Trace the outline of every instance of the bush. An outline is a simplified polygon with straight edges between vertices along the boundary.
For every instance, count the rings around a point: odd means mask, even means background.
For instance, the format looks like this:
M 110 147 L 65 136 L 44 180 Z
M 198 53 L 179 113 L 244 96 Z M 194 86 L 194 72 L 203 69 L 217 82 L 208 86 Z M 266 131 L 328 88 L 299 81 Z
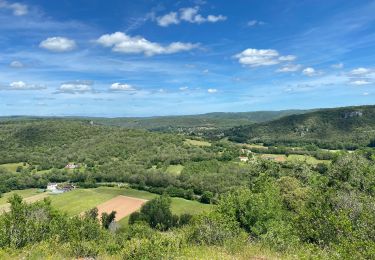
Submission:
M 237 237 L 240 232 L 239 228 L 238 223 L 227 217 L 214 212 L 207 215 L 201 215 L 196 218 L 189 231 L 188 240 L 194 244 L 205 245 L 223 245 L 227 241 Z

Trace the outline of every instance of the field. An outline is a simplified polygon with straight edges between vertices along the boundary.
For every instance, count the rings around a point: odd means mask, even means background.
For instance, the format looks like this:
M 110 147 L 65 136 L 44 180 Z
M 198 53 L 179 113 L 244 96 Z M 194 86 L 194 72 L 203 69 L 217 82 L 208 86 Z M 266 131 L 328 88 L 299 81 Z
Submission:
M 21 195 L 26 201 L 31 202 L 42 199 L 46 196 L 50 198 L 54 207 L 65 212 L 70 216 L 78 215 L 85 211 L 95 207 L 102 207 L 102 211 L 110 212 L 112 208 L 107 206 L 113 203 L 113 210 L 119 212 L 120 216 L 118 219 L 122 219 L 119 222 L 121 226 L 127 225 L 128 217 L 129 212 L 123 213 L 122 210 L 117 206 L 122 203 L 127 204 L 129 200 L 123 200 L 117 201 L 119 197 L 125 197 L 142 202 L 153 199 L 159 195 L 143 191 L 125 188 L 105 187 L 100 187 L 93 189 L 77 189 L 66 193 L 53 195 L 48 193 L 39 193 L 37 189 L 31 189 L 6 193 L 0 199 L 0 209 L 8 209 L 7 199 L 15 193 Z M 203 204 L 196 201 L 191 201 L 180 198 L 172 198 L 171 209 L 173 213 L 178 215 L 186 213 L 193 214 L 198 214 L 204 211 L 209 211 L 213 205 Z M 130 213 L 140 208 L 138 206 L 132 209 Z
M 101 187 L 93 189 L 77 189 L 66 193 L 53 195 L 46 193 L 40 193 L 35 189 L 31 189 L 6 193 L 0 199 L 0 209 L 4 207 L 8 207 L 6 202 L 9 197 L 15 193 L 17 193 L 30 202 L 38 200 L 48 196 L 51 200 L 53 206 L 65 212 L 70 216 L 78 215 L 83 212 L 109 201 L 119 196 L 131 197 L 140 200 L 150 200 L 158 196 L 157 194 L 126 188 Z M 191 201 L 180 198 L 172 198 L 171 208 L 173 213 L 179 215 L 184 213 L 197 214 L 211 209 L 213 205 L 202 204 L 196 201 Z M 127 225 L 127 216 L 120 221 L 120 224 Z M 117 210 L 115 206 L 113 210 Z
M 267 150 L 268 148 L 269 147 L 262 145 L 264 144 L 241 144 L 239 145 L 244 146 L 250 149 L 254 148 L 257 149 L 263 149 Z
M 7 201 L 9 197 L 16 193 L 25 199 L 23 200 L 26 201 L 28 203 L 32 203 L 42 199 L 48 196 L 49 196 L 49 194 L 44 192 L 42 193 L 39 192 L 35 189 L 29 189 L 25 190 L 19 191 L 14 191 L 7 193 L 6 192 L 2 198 L 0 198 L 0 213 L 9 211 L 10 205 Z
M 315 165 L 319 163 L 324 163 L 326 164 L 331 162 L 328 160 L 319 160 L 314 157 L 306 155 L 289 155 L 287 158 L 288 161 L 293 162 L 304 162 L 308 164 Z
M 191 139 L 186 139 L 185 142 L 185 144 L 196 146 L 200 146 L 202 147 L 207 146 L 211 146 L 211 143 L 206 141 L 195 140 Z
M 11 172 L 16 172 L 17 168 L 17 167 L 22 166 L 23 166 L 23 163 L 9 163 L 7 164 L 1 164 L 0 167 L 5 169 Z
M 0 198 L 0 205 L 7 203 L 8 198 L 9 198 L 14 194 L 16 193 L 22 197 L 25 198 L 40 194 L 39 190 L 37 189 L 27 189 L 23 190 L 16 190 L 2 194 L 2 195 Z
M 108 213 L 108 214 L 115 210 L 116 213 L 116 221 L 120 220 L 125 217 L 138 210 L 142 207 L 143 204 L 147 202 L 147 200 L 146 200 L 130 197 L 120 195 L 105 202 L 97 206 L 98 210 L 98 214 L 99 218 L 103 213 Z
M 169 165 L 166 170 L 167 173 L 174 175 L 180 175 L 180 174 L 184 167 L 183 165 Z
M 287 158 L 285 155 L 275 154 L 261 154 L 260 157 L 264 159 L 267 159 L 272 160 L 278 162 L 284 162 L 288 159 Z

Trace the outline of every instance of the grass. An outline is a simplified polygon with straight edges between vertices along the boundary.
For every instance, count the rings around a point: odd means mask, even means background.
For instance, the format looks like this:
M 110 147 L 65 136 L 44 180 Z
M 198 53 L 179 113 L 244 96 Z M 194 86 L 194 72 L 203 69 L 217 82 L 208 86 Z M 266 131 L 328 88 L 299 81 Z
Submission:
M 21 163 L 15 163 L 1 164 L 0 167 L 1 167 L 11 172 L 16 172 L 17 167 L 22 166 L 23 166 L 23 165 L 22 161 Z
M 268 147 L 263 145 L 264 144 L 240 144 L 246 147 L 252 149 L 250 148 L 261 149 L 268 149 Z
M 319 163 L 330 163 L 330 160 L 319 160 L 314 157 L 306 155 L 290 155 L 287 157 L 287 161 L 294 162 L 304 162 L 308 164 L 315 165 Z
M 99 187 L 95 189 L 78 189 L 68 192 L 62 194 L 52 195 L 50 197 L 52 201 L 52 205 L 58 209 L 63 211 L 72 216 L 77 215 L 94 207 L 112 198 L 121 194 L 122 189 L 118 188 Z
M 39 190 L 37 189 L 27 189 L 23 190 L 16 190 L 2 194 L 2 195 L 0 199 L 0 205 L 8 203 L 7 202 L 8 198 L 9 198 L 15 194 L 17 194 L 24 198 L 27 198 L 36 195 L 40 194 Z
M 126 188 L 110 187 L 100 187 L 93 189 L 77 189 L 70 192 L 62 193 L 64 194 L 49 195 L 53 206 L 58 209 L 65 212 L 70 216 L 77 215 L 94 207 L 106 201 L 119 195 L 121 195 L 143 199 L 150 200 L 160 195 L 149 192 Z M 180 198 L 172 198 L 171 209 L 173 214 L 180 215 L 186 213 L 193 214 L 198 214 L 204 211 L 209 211 L 214 206 L 206 204 L 203 204 L 196 201 L 192 201 Z M 6 193 L 0 198 L 0 205 L 6 204 L 9 197 L 16 193 L 25 198 L 32 197 L 41 193 L 37 189 L 28 189 L 24 190 L 19 190 Z M 127 225 L 129 216 L 119 220 L 120 225 L 125 226 Z
M 279 162 L 283 162 L 287 160 L 287 157 L 285 155 L 281 154 L 261 154 L 260 157 L 264 159 L 269 159 Z
M 186 139 L 185 142 L 185 144 L 196 146 L 211 146 L 211 143 L 206 141 L 196 140 L 190 139 Z
M 143 199 L 150 200 L 158 196 L 157 194 L 150 193 L 148 192 L 125 188 L 109 187 L 100 187 L 93 189 L 79 189 L 62 194 L 50 196 L 53 206 L 65 212 L 71 216 L 77 215 L 94 207 L 116 196 L 121 195 Z M 194 214 L 198 214 L 204 211 L 209 211 L 212 207 L 212 205 L 202 204 L 196 201 L 191 201 L 180 198 L 172 198 L 171 210 L 175 214 L 179 215 L 185 213 Z M 120 225 L 127 225 L 128 217 L 126 217 L 119 221 Z
M 167 173 L 174 175 L 180 175 L 184 167 L 183 165 L 169 165 L 166 170 L 166 174 Z
M 174 214 L 180 215 L 186 213 L 188 213 L 194 215 L 199 214 L 205 211 L 208 211 L 212 209 L 213 205 L 207 204 L 203 204 L 196 201 L 192 201 L 181 198 L 172 198 L 172 200 L 171 209 Z

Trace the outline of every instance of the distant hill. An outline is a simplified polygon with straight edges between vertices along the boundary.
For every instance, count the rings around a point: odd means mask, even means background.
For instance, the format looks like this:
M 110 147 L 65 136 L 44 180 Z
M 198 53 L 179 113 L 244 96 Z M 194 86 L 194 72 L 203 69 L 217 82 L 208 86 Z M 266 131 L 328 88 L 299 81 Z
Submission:
M 182 132 L 186 133 L 195 132 L 203 132 L 209 130 L 213 130 L 233 127 L 243 125 L 247 125 L 255 123 L 264 122 L 295 114 L 302 114 L 313 110 L 283 110 L 281 111 L 266 111 L 244 112 L 232 112 L 228 113 L 222 112 L 218 112 L 196 115 L 168 116 L 146 117 L 126 117 L 114 118 L 92 117 L 34 117 L 22 116 L 0 117 L 0 121 L 34 120 L 45 119 L 60 119 L 62 118 L 68 120 L 89 120 L 96 124 L 104 125 L 117 126 L 136 129 L 145 129 L 154 131 L 171 132 Z
M 300 114 L 308 112 L 308 110 L 284 110 L 282 111 L 267 111 L 245 112 L 234 112 L 230 113 L 220 112 L 210 113 L 198 115 L 170 116 L 150 117 L 126 118 L 115 118 L 111 119 L 107 118 L 93 118 L 92 120 L 97 123 L 107 125 L 114 125 L 129 128 L 140 128 L 159 131 L 170 132 L 181 131 L 179 132 L 194 131 L 201 131 L 225 128 L 230 128 L 235 126 L 246 125 L 255 123 L 264 122 L 280 118 L 284 116 L 295 114 Z
M 354 107 L 346 107 L 330 109 L 324 109 L 308 113 L 296 115 L 291 115 L 271 121 L 244 126 L 235 127 L 225 132 L 225 135 L 232 141 L 242 142 L 265 143 L 271 145 L 296 145 L 315 144 L 323 148 L 355 148 L 361 146 L 367 146 L 375 137 L 375 106 L 358 106 Z

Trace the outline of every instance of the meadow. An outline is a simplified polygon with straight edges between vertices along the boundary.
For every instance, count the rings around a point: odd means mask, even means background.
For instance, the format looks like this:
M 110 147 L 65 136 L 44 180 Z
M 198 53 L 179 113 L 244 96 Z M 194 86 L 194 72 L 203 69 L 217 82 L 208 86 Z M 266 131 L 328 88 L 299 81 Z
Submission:
M 70 216 L 74 216 L 91 209 L 102 203 L 103 203 L 115 197 L 120 195 L 142 199 L 150 200 L 159 196 L 159 195 L 148 192 L 128 188 L 108 187 L 98 187 L 100 188 L 86 189 L 78 189 L 61 194 L 48 194 L 53 206 L 58 209 L 66 213 Z M 201 213 L 205 211 L 209 211 L 213 206 L 209 204 L 203 204 L 196 201 L 191 201 L 180 198 L 172 198 L 171 210 L 174 214 L 179 215 L 186 213 L 188 213 L 193 215 Z M 36 189 L 25 189 L 27 190 L 12 191 L 4 194 L 0 199 L 0 208 L 5 206 L 7 203 L 8 198 L 9 198 L 16 193 L 26 199 L 42 193 Z M 128 217 L 125 217 L 119 221 L 121 226 L 127 225 Z

